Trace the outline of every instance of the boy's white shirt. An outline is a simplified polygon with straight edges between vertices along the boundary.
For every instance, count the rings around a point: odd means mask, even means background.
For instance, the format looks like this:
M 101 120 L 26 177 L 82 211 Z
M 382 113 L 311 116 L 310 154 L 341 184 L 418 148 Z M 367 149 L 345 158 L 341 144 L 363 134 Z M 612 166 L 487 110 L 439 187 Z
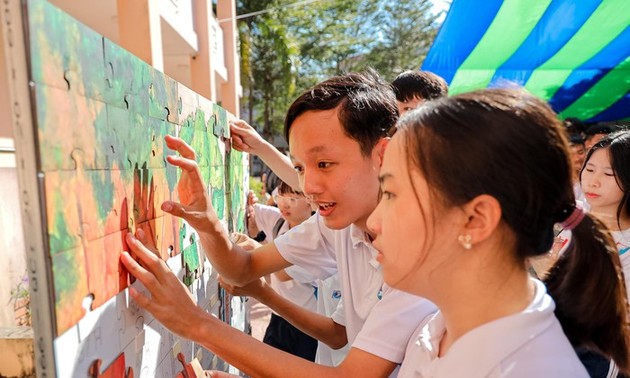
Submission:
M 338 275 L 335 274 L 324 280 L 316 279 L 317 293 L 317 312 L 331 318 L 335 323 L 346 326 L 344 312 L 341 299 L 342 298 L 341 283 L 339 282 Z M 319 342 L 315 360 L 316 363 L 328 366 L 338 366 L 345 358 L 349 350 L 349 344 L 337 350 L 331 348 L 322 342 Z M 294 270 L 286 271 L 294 280 L 310 282 L 313 279 L 311 273 L 306 276 L 302 276 Z
M 419 325 L 407 347 L 405 358 L 398 376 L 404 378 L 472 377 L 470 378 L 493 377 L 528 378 L 532 377 L 553 378 L 573 378 L 588 377 L 588 374 L 563 332 L 560 324 L 554 314 L 555 304 L 540 281 L 532 279 L 536 285 L 536 294 L 529 306 L 522 312 L 487 323 L 465 334 L 454 343 L 443 357 L 437 357 L 440 342 L 445 331 L 443 319 L 440 312 L 429 316 Z
M 402 361 L 407 343 L 419 321 L 437 310 L 435 305 L 428 300 L 390 288 L 384 284 L 380 265 L 375 259 L 376 251 L 366 237 L 365 233 L 353 225 L 340 230 L 334 230 L 327 228 L 319 214 L 315 214 L 308 220 L 279 237 L 274 242 L 281 255 L 290 263 L 300 266 L 321 279 L 325 279 L 338 272 L 338 276 L 342 286 L 342 299 L 347 336 L 349 345 L 398 364 Z
M 283 297 L 300 306 L 313 312 L 317 311 L 317 301 L 314 294 L 314 289 L 312 282 L 315 277 L 309 282 L 299 282 L 294 280 L 288 281 L 281 281 L 272 273 L 270 286 Z M 265 232 L 268 241 L 273 239 L 273 229 L 278 220 L 282 218 L 280 211 L 277 207 L 255 204 L 254 207 L 256 223 L 259 229 Z M 305 269 L 295 266 L 286 269 L 287 273 L 291 273 L 292 270 L 296 270 L 296 274 L 305 275 L 309 273 L 303 270 Z M 278 235 L 281 235 L 290 229 L 286 220 L 279 230 Z

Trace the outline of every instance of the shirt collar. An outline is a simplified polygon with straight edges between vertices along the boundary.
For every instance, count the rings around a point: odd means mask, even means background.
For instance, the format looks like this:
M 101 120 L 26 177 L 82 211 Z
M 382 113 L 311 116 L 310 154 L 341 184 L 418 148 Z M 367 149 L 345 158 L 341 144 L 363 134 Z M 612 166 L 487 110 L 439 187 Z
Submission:
M 371 255 L 371 259 L 369 263 L 374 269 L 378 269 L 380 267 L 380 263 L 376 259 L 378 252 L 374 247 L 369 239 L 367 233 L 362 230 L 357 226 L 351 223 L 350 228 L 350 233 L 352 245 L 354 249 L 358 249 L 364 246 L 369 251 Z
M 445 332 L 445 326 L 443 318 L 440 312 L 436 313 L 421 330 L 415 343 L 416 347 L 425 349 L 432 362 L 415 367 L 417 371 L 431 375 L 439 370 L 441 376 L 449 377 L 470 376 L 486 376 L 497 364 L 523 345 L 553 325 L 557 321 L 554 314 L 555 305 L 552 299 L 547 294 L 544 286 L 539 280 L 533 280 L 536 285 L 536 293 L 533 300 L 525 310 L 517 314 L 502 318 L 480 326 L 464 335 L 453 344 L 445 356 L 438 357 L 439 344 Z M 479 350 L 479 345 L 485 345 L 483 352 L 474 354 L 475 364 L 470 364 L 471 350 Z

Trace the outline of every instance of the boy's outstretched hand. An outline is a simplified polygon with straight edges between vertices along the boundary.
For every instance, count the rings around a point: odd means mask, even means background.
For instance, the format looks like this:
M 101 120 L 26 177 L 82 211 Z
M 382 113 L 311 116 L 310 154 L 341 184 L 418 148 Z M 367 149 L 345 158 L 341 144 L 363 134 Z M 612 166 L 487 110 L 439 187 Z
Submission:
M 161 209 L 166 212 L 175 216 L 180 217 L 187 221 L 194 228 L 200 232 L 207 230 L 212 226 L 212 222 L 216 217 L 207 193 L 207 189 L 204 183 L 198 166 L 195 160 L 196 156 L 195 151 L 185 142 L 182 139 L 170 136 L 165 136 L 167 147 L 178 152 L 180 156 L 175 156 L 171 155 L 167 156 L 167 161 L 171 164 L 178 167 L 182 170 L 182 174 L 177 186 L 180 203 L 172 201 L 166 201 L 161 205 Z
M 145 285 L 151 295 L 150 299 L 133 288 L 129 289 L 131 297 L 143 308 L 150 312 L 157 320 L 174 333 L 189 339 L 195 340 L 195 331 L 198 325 L 208 321 L 211 316 L 201 308 L 197 306 L 190 292 L 159 256 L 156 250 L 150 250 L 149 241 L 145 240 L 146 236 L 142 230 L 138 230 L 135 238 L 131 233 L 127 234 L 126 240 L 133 254 L 139 258 L 140 263 L 133 259 L 129 253 L 125 252 L 121 253 L 121 261 L 129 272 Z

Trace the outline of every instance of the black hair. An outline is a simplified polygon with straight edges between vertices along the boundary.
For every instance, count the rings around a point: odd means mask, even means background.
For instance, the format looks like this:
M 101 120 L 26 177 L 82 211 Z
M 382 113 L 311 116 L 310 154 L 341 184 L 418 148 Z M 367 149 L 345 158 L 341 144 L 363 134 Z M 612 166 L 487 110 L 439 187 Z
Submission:
M 448 86 L 445 80 L 441 77 L 429 71 L 409 70 L 398 75 L 391 83 L 398 102 L 404 102 L 419 98 L 425 100 L 431 100 L 448 96 Z
M 300 196 L 304 196 L 304 193 L 298 190 L 293 189 L 290 185 L 281 180 L 279 180 L 280 182 L 278 186 L 277 185 L 278 194 L 282 195 L 289 194 L 295 194 Z
M 374 70 L 369 69 L 361 73 L 352 73 L 333 77 L 322 82 L 301 94 L 292 104 L 287 113 L 284 126 L 284 136 L 288 142 L 291 127 L 296 118 L 307 111 L 316 111 L 336 109 L 345 134 L 359 143 L 363 155 L 368 156 L 380 139 L 387 136 L 387 132 L 394 126 L 398 118 L 398 113 L 394 94 L 388 83 L 383 80 Z

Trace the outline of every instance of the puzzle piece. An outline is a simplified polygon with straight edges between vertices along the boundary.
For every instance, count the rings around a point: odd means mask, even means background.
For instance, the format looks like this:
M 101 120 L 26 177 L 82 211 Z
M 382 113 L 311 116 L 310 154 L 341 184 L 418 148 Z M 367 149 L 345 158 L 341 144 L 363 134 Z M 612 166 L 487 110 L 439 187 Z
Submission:
M 107 122 L 107 115 L 103 103 L 86 97 L 74 95 L 70 92 L 51 87 L 35 85 L 35 99 L 38 104 L 36 111 L 36 117 L 38 128 L 39 151 L 41 158 L 41 169 L 45 172 L 57 170 L 76 170 L 76 162 L 72 157 L 72 152 L 76 150 L 83 150 L 82 163 L 86 169 L 95 169 L 100 165 L 104 165 L 104 162 L 97 162 L 97 156 L 102 157 L 104 146 L 98 140 L 97 130 L 105 129 Z
M 174 80 L 155 69 L 151 69 L 151 83 L 149 86 L 149 116 L 174 123 L 177 123 L 178 115 L 178 103 L 179 99 L 178 94 L 178 83 Z
M 88 242 L 85 255 L 89 292 L 94 294 L 93 308 L 99 307 L 129 285 L 129 280 L 128 273 L 120 262 L 120 255 L 123 250 L 128 250 L 125 240 L 127 231 L 126 230 L 107 235 L 102 238 Z
M 101 170 L 97 171 L 78 171 L 77 176 L 77 181 L 74 191 L 85 194 L 75 198 L 81 211 L 82 235 L 85 241 L 92 241 L 120 231 L 128 229 L 129 213 L 129 203 L 132 193 L 127 192 L 127 187 L 131 185 L 132 179 L 132 171 Z
M 176 123 L 183 126 L 188 119 L 193 119 L 194 114 L 200 106 L 199 103 L 199 99 L 202 98 L 198 94 L 182 84 L 178 84 L 178 90 L 177 88 L 179 98 L 178 103 L 178 115 Z
M 52 256 L 52 263 L 53 281 L 55 293 L 56 332 L 58 336 L 63 333 L 76 323 L 83 317 L 85 312 L 82 306 L 83 299 L 89 294 L 87 280 L 87 274 L 85 265 L 84 250 L 80 245 L 79 247 L 56 253 Z
M 72 171 L 58 171 L 54 172 L 48 172 L 44 177 L 44 189 L 46 200 L 47 234 L 48 234 L 49 250 L 51 255 L 80 246 L 81 242 L 81 221 L 77 204 L 66 197 L 66 193 L 73 193 L 77 186 L 77 181 L 76 172 Z
M 177 356 L 178 361 L 182 364 L 183 370 L 175 377 L 180 378 L 199 378 L 206 377 L 205 373 L 199 362 L 197 358 L 193 358 L 190 363 L 187 363 L 185 358 L 183 354 L 179 353 Z
M 63 12 L 46 1 L 40 0 L 31 0 L 29 4 L 29 38 L 33 81 L 67 91 L 72 91 L 93 99 L 102 99 L 106 88 L 103 57 L 103 37 L 74 19 L 70 18 Z
M 114 360 L 115 361 L 111 364 L 101 373 L 101 369 L 102 361 L 99 359 L 95 360 L 90 367 L 88 374 L 90 378 L 134 378 L 133 367 L 126 368 L 125 357 L 123 352 Z
M 148 65 L 127 51 L 107 39 L 104 39 L 104 59 L 107 75 L 107 91 L 105 92 L 104 101 L 109 104 L 116 107 L 125 109 L 147 116 L 149 115 L 149 102 L 150 92 L 149 88 L 152 81 L 152 68 Z
M 229 126 L 228 121 L 227 111 L 216 104 L 213 104 L 212 113 L 214 115 L 215 121 L 213 125 L 213 134 L 219 138 L 224 138 L 221 140 L 230 139 L 230 130 Z
M 228 217 L 228 228 L 230 232 L 238 231 L 239 232 L 243 232 L 245 228 L 245 214 L 246 198 L 244 182 L 247 182 L 244 169 L 244 154 L 239 151 L 233 150 L 228 154 L 229 164 L 229 188 L 227 191 L 228 202 L 230 205 L 230 213 L 231 217 Z

